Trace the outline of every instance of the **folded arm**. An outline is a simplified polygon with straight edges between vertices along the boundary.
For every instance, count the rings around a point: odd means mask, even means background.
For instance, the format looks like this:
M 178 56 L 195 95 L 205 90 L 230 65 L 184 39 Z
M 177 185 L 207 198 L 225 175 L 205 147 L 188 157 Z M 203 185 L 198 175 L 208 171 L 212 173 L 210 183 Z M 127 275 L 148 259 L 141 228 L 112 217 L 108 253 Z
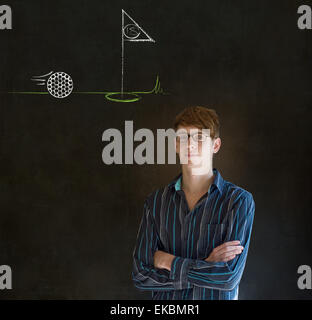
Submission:
M 144 204 L 143 215 L 137 236 L 136 246 L 133 252 L 133 265 L 132 278 L 136 287 L 143 290 L 175 290 L 174 280 L 169 278 L 170 273 L 168 270 L 154 267 L 154 254 L 159 248 L 160 243 L 153 219 L 152 213 L 146 201 Z
M 241 254 L 236 255 L 234 259 L 226 262 L 212 262 L 205 260 L 192 259 L 177 257 L 173 259 L 169 278 L 173 281 L 176 289 L 183 289 L 189 286 L 189 283 L 201 287 L 223 290 L 231 290 L 236 287 L 240 280 L 245 266 L 251 235 L 253 221 L 255 208 L 255 204 L 252 196 L 250 193 L 241 197 L 237 202 L 233 209 L 233 222 L 226 238 L 229 241 L 239 240 L 241 244 L 244 248 Z
M 246 194 L 239 199 L 233 209 L 233 224 L 227 236 L 227 241 L 239 240 L 244 249 L 242 254 L 235 256 L 235 258 L 227 262 L 214 262 L 207 260 L 192 259 L 174 256 L 170 260 L 171 265 L 167 269 L 163 268 L 156 268 L 154 265 L 154 254 L 159 248 L 160 243 L 153 219 L 152 213 L 147 203 L 144 204 L 144 213 L 141 222 L 137 238 L 137 243 L 133 253 L 134 265 L 132 275 L 133 280 L 136 287 L 145 290 L 176 290 L 190 288 L 194 286 L 224 290 L 232 290 L 240 281 L 245 265 L 250 239 L 255 208 L 254 201 L 251 194 Z

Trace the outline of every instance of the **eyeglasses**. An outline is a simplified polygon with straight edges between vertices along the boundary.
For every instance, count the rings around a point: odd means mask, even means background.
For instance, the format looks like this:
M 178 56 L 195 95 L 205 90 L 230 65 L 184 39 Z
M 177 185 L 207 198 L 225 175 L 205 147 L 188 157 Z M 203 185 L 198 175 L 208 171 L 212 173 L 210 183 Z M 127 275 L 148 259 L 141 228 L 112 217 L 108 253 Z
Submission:
M 176 137 L 180 142 L 187 142 L 189 138 L 190 136 L 194 142 L 205 142 L 208 137 L 209 136 L 202 133 L 198 132 L 200 133 L 186 134 L 177 134 Z

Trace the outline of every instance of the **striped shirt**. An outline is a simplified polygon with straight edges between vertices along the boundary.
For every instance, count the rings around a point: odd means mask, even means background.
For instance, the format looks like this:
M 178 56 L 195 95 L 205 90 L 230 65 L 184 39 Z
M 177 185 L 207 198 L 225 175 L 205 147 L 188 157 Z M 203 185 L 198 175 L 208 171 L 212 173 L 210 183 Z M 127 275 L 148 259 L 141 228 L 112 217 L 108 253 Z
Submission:
M 213 167 L 214 179 L 208 190 L 198 201 L 193 209 L 189 209 L 184 192 L 181 188 L 182 172 L 166 186 L 150 193 L 144 203 L 143 214 L 137 235 L 137 239 L 133 254 L 133 266 L 132 277 L 134 284 L 138 289 L 151 291 L 153 300 L 232 300 L 238 298 L 239 283 L 244 269 L 251 236 L 255 205 L 252 194 L 240 187 L 223 179 L 219 171 Z M 232 260 L 225 262 L 209 262 L 205 261 L 213 249 L 226 241 L 239 240 L 244 250 Z M 156 250 L 162 250 L 175 256 L 172 262 L 171 270 L 155 268 L 153 264 L 153 257 Z

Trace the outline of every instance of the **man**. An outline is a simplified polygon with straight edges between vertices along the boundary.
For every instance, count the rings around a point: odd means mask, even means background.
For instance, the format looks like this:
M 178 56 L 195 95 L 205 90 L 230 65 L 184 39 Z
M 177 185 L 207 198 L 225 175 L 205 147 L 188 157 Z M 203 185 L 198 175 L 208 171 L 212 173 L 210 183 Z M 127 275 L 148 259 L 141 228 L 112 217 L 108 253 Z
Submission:
M 145 201 L 143 215 L 137 237 L 137 241 L 133 254 L 133 268 L 132 277 L 136 287 L 143 290 L 151 290 L 153 300 L 231 300 L 238 299 L 239 284 L 245 265 L 251 234 L 255 205 L 252 194 L 240 187 L 223 179 L 219 171 L 213 167 L 213 155 L 219 151 L 221 145 L 218 116 L 214 110 L 196 106 L 185 109 L 175 119 L 174 128 L 177 132 L 176 139 L 176 151 L 181 159 L 187 155 L 187 159 L 181 166 L 183 171 L 176 178 L 165 187 L 156 190 L 149 195 Z

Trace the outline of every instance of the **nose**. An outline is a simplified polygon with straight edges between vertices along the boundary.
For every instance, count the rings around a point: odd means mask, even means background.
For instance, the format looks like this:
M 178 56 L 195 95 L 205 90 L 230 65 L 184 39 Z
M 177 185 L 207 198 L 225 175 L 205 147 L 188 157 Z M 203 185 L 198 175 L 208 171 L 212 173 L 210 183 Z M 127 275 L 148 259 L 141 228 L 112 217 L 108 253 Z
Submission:
M 197 145 L 195 144 L 197 143 L 191 142 L 189 140 L 188 145 L 188 152 L 198 151 L 199 146 Z

